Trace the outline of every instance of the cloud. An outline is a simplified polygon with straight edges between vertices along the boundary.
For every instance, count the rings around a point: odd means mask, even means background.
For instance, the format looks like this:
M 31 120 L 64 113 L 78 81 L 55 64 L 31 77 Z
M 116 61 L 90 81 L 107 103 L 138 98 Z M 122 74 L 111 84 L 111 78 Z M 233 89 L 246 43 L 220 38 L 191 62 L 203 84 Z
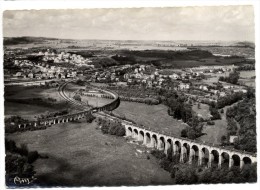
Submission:
M 92 9 L 70 10 L 34 10 L 12 11 L 5 11 L 3 17 L 3 22 L 4 36 L 41 36 L 62 38 L 83 39 L 87 39 L 91 38 L 98 39 L 140 40 L 245 40 L 254 41 L 254 14 L 252 6 L 222 6 L 208 7 L 185 7 L 163 8 L 144 8 L 122 9 Z

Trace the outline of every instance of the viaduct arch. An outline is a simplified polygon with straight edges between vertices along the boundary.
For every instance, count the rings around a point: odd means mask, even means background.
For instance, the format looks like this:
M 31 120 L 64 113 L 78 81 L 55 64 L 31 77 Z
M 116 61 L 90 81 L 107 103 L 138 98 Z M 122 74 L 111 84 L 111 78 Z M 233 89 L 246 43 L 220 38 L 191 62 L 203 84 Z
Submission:
M 180 162 L 185 163 L 194 163 L 200 166 L 221 168 L 222 167 L 226 167 L 230 168 L 233 166 L 238 166 L 241 168 L 246 164 L 256 163 L 257 159 L 256 154 L 241 151 L 232 149 L 229 149 L 199 142 L 179 137 L 178 138 L 167 135 L 154 132 L 150 130 L 145 129 L 142 127 L 138 127 L 127 121 L 122 122 L 126 130 L 126 136 L 131 137 L 140 142 L 145 146 L 151 148 L 157 149 L 163 151 L 167 155 L 171 154 L 178 156 Z
M 109 90 L 106 90 L 100 89 L 94 86 L 92 86 L 92 87 L 101 91 L 113 97 L 113 101 L 108 104 L 104 105 L 105 106 L 90 108 L 90 109 L 75 113 L 56 117 L 53 117 L 36 121 L 34 122 L 19 124 L 18 125 L 19 128 L 25 128 L 31 126 L 37 127 L 40 126 L 45 126 L 62 123 L 74 121 L 79 120 L 86 117 L 90 114 L 103 111 L 111 111 L 117 108 L 120 104 L 120 99 L 117 93 L 115 93 Z M 66 100 L 70 103 L 78 107 L 85 108 L 85 107 L 82 103 L 75 100 L 73 100 L 66 95 L 63 91 L 66 86 L 70 81 L 63 83 L 59 88 L 59 94 Z

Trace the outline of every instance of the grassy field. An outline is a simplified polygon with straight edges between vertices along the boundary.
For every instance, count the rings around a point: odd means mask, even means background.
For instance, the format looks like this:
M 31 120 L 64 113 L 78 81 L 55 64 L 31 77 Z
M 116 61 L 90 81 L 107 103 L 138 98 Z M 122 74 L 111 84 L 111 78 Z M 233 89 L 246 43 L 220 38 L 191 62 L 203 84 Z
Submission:
M 114 114 L 119 115 L 126 118 L 136 122 L 138 124 L 140 124 L 150 128 L 152 131 L 165 132 L 170 133 L 179 138 L 181 134 L 181 130 L 186 128 L 186 124 L 173 118 L 168 115 L 167 111 L 167 107 L 163 105 L 149 105 L 138 103 L 121 101 L 120 105 L 117 109 L 113 111 Z M 202 132 L 206 134 L 199 138 L 199 140 L 211 143 L 216 143 L 216 144 L 220 143 L 221 136 L 226 134 L 226 119 L 222 120 L 216 120 L 214 126 L 209 125 L 205 125 L 205 126 Z M 88 100 L 90 105 L 99 106 L 108 103 L 111 99 L 107 99 L 92 97 L 84 97 L 84 99 Z M 204 118 L 208 117 L 209 111 L 209 106 L 205 104 L 201 104 L 201 109 L 198 109 L 196 104 L 193 106 L 193 110 L 197 113 L 202 115 L 203 119 Z M 222 113 L 222 119 L 224 116 Z
M 57 88 L 51 88 L 47 89 L 41 88 L 34 87 L 36 88 L 31 87 L 15 86 L 7 86 L 9 87 L 5 87 L 5 99 L 11 99 L 30 98 L 54 98 L 58 101 L 65 101 L 60 96 L 58 92 Z
M 163 105 L 149 105 L 140 103 L 121 101 L 120 106 L 115 110 L 112 112 L 114 113 L 121 116 L 134 121 L 139 124 L 149 127 L 154 131 L 161 131 L 170 132 L 176 136 L 180 136 L 181 132 L 181 130 L 185 128 L 187 126 L 182 122 L 175 119 L 174 119 L 168 115 L 167 111 L 167 107 Z M 107 99 L 95 97 L 82 96 L 82 101 L 86 102 L 87 100 L 89 104 L 89 105 L 96 106 L 101 106 L 106 104 L 112 101 L 111 99 Z
M 42 114 L 46 114 L 49 112 L 53 112 L 57 111 L 57 108 L 48 108 L 40 106 L 34 105 L 24 104 L 9 102 L 5 102 L 4 106 L 5 108 L 5 117 L 9 117 L 13 115 L 18 115 L 25 119 L 32 120 L 36 119 L 33 117 L 36 115 Z M 63 109 L 65 109 L 64 107 Z
M 255 85 L 255 79 L 249 79 L 245 78 L 247 79 L 239 79 L 239 83 L 241 83 L 247 86 L 251 87 L 255 87 L 256 83 Z
M 224 134 L 226 137 L 227 133 L 227 124 L 226 120 L 214 120 L 215 124 L 216 125 L 209 125 L 205 124 L 202 132 L 206 134 L 202 136 L 197 140 L 199 140 L 203 142 L 205 141 L 207 143 L 221 144 L 221 138 Z
M 210 78 L 204 79 L 201 81 L 205 84 L 212 85 L 213 83 L 217 83 L 219 79 L 219 77 L 224 76 L 222 77 L 226 77 L 229 76 L 229 72 L 224 72 L 226 73 L 215 73 L 205 74 L 210 76 Z
M 203 129 L 203 133 L 207 134 L 199 138 L 199 140 L 204 141 L 209 143 L 220 144 L 221 144 L 221 137 L 224 136 L 222 135 L 227 136 L 227 126 L 226 113 L 227 109 L 231 106 L 227 106 L 223 108 L 224 112 L 225 113 L 220 113 L 221 117 L 222 118 L 218 120 L 214 120 L 215 124 L 216 125 L 207 125 L 205 124 Z
M 87 102 L 88 102 L 88 104 L 95 107 L 100 106 L 106 105 L 107 104 L 111 102 L 112 101 L 113 101 L 112 99 L 108 99 L 95 97 L 83 96 L 81 96 L 82 100 L 82 101 Z
M 26 104 L 13 102 L 9 102 L 8 99 L 24 99 L 37 98 L 41 98 L 45 99 L 50 98 L 56 99 L 56 101 L 61 103 L 65 103 L 65 101 L 59 94 L 57 89 L 55 88 L 46 89 L 38 88 L 31 88 L 19 86 L 15 86 L 17 87 L 6 87 L 5 90 L 5 101 L 4 105 L 5 109 L 5 116 L 8 117 L 12 115 L 19 115 L 24 118 L 27 119 L 34 119 L 35 114 L 36 115 L 45 114 L 48 112 L 53 112 L 66 109 L 71 107 L 50 106 L 47 107 L 45 106 L 33 104 Z
M 209 110 L 209 105 L 201 103 L 200 106 L 200 110 L 198 107 L 198 103 L 197 103 L 192 106 L 192 110 L 196 113 L 201 117 L 205 119 L 209 118 L 210 113 Z
M 84 96 L 85 95 L 81 96 L 81 101 L 86 102 L 88 102 L 88 104 L 95 107 L 98 106 L 102 106 L 107 104 L 111 102 L 112 101 L 113 101 L 112 99 L 100 98 L 96 97 Z M 84 89 L 84 87 L 83 86 L 79 86 L 71 83 L 67 83 L 69 84 L 66 86 L 65 92 L 68 96 L 72 98 L 74 94 L 73 92 L 74 92 L 80 89 Z
M 98 130 L 95 122 L 91 124 L 83 122 L 81 123 L 71 123 L 59 124 L 46 129 L 47 130 L 29 131 L 8 135 L 7 138 L 15 140 L 19 144 L 26 144 L 30 151 L 37 150 L 40 154 L 47 155 L 49 159 L 38 159 L 34 164 L 36 172 L 36 177 L 41 185 L 70 186 L 97 186 L 140 185 L 148 185 L 169 184 L 173 183 L 169 173 L 162 169 L 155 158 L 151 156 L 149 160 L 147 158 L 148 153 L 144 152 L 140 154 L 140 150 L 146 150 L 144 147 L 134 144 L 127 143 L 126 138 L 107 135 L 102 134 L 101 130 Z
M 255 70 L 251 70 L 253 71 L 239 71 L 240 73 L 240 77 L 243 78 L 250 78 L 255 76 Z
M 151 128 L 151 130 L 160 132 L 161 131 L 169 132 L 176 136 L 180 136 L 181 132 L 181 130 L 185 128 L 187 126 L 182 122 L 175 119 L 174 119 L 168 115 L 167 111 L 167 107 L 163 105 L 148 105 L 139 103 L 131 102 L 127 102 L 121 101 L 119 108 L 118 108 L 114 111 L 112 111 L 116 114 L 123 116 L 136 122 L 137 123 Z
M 255 87 L 255 80 L 254 78 L 250 78 L 256 76 L 255 71 L 240 71 L 240 77 L 239 82 L 247 86 L 254 87 Z

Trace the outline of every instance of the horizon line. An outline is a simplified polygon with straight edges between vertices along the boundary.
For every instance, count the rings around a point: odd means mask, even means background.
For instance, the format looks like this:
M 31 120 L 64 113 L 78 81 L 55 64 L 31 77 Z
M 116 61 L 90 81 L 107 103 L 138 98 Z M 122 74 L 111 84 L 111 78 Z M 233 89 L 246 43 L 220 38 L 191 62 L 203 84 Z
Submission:
M 255 45 L 255 41 L 245 40 L 183 40 L 185 39 L 179 40 L 148 40 L 126 39 L 125 40 L 121 39 L 95 39 L 79 38 L 77 39 L 76 37 L 75 39 L 69 38 L 50 37 L 36 36 L 3 36 L 3 38 L 22 38 L 26 37 L 35 38 L 47 38 L 61 40 L 88 40 L 105 41 L 159 41 L 163 42 L 174 41 L 196 41 L 201 42 L 205 41 L 224 42 L 247 42 L 254 43 Z

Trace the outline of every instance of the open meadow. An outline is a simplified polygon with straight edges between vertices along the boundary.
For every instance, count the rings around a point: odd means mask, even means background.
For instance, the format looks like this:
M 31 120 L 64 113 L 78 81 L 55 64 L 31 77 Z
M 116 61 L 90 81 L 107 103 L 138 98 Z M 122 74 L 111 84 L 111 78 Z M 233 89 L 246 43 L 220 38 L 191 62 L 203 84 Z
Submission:
M 240 75 L 240 78 L 249 78 L 257 76 L 256 75 L 255 70 L 251 70 L 253 71 L 239 71 Z
M 58 90 L 57 88 L 44 88 L 29 86 L 28 87 L 22 86 L 9 86 L 5 87 L 5 98 L 6 100 L 11 99 L 19 99 L 24 98 L 22 99 L 29 98 L 54 98 L 58 101 L 64 101 L 64 99 L 59 95 Z
M 112 112 L 114 113 L 136 122 L 138 124 L 140 124 L 150 128 L 151 130 L 160 132 L 163 131 L 169 133 L 171 133 L 176 136 L 180 136 L 181 134 L 181 130 L 185 128 L 187 126 L 181 121 L 179 121 L 169 116 L 167 111 L 168 109 L 167 107 L 161 104 L 159 105 L 148 105 L 140 103 L 130 102 L 121 101 L 120 106 L 115 110 Z
M 239 83 L 240 83 L 247 86 L 252 87 L 256 88 L 255 87 L 255 78 L 256 74 L 254 70 L 250 71 L 240 71 L 240 76 Z
M 49 112 L 53 112 L 62 110 L 67 109 L 71 108 L 70 107 L 63 98 L 59 95 L 58 90 L 57 88 L 49 88 L 49 89 L 33 87 L 15 86 L 7 86 L 9 87 L 5 87 L 5 104 L 4 102 L 5 108 L 5 117 L 8 117 L 14 115 L 18 115 L 26 119 L 33 120 L 35 115 L 46 114 Z M 48 101 L 48 97 L 49 98 L 53 100 L 55 99 L 57 104 L 56 106 L 48 105 L 43 105 L 36 102 L 31 101 L 36 98 L 39 98 Z M 28 103 L 23 102 L 25 99 Z M 18 101 L 20 100 L 21 102 Z
M 169 184 L 173 183 L 169 173 L 162 169 L 155 158 L 151 156 L 147 159 L 148 153 L 144 152 L 147 148 L 134 144 L 126 143 L 126 138 L 102 134 L 95 122 L 91 124 L 87 123 L 82 120 L 81 122 L 67 123 L 60 124 L 50 127 L 45 130 L 29 131 L 7 135 L 7 139 L 13 139 L 18 145 L 23 144 L 27 145 L 30 151 L 37 150 L 40 154 L 48 156 L 48 159 L 38 159 L 34 164 L 36 173 L 35 177 L 40 181 L 40 185 L 57 186 L 97 186 L 140 185 L 148 185 Z
M 196 104 L 193 104 L 192 109 L 197 115 L 198 113 L 198 116 L 204 118 L 202 119 L 206 119 L 210 117 L 209 106 L 209 105 L 201 103 L 200 104 L 198 107 L 198 103 L 194 103 Z

